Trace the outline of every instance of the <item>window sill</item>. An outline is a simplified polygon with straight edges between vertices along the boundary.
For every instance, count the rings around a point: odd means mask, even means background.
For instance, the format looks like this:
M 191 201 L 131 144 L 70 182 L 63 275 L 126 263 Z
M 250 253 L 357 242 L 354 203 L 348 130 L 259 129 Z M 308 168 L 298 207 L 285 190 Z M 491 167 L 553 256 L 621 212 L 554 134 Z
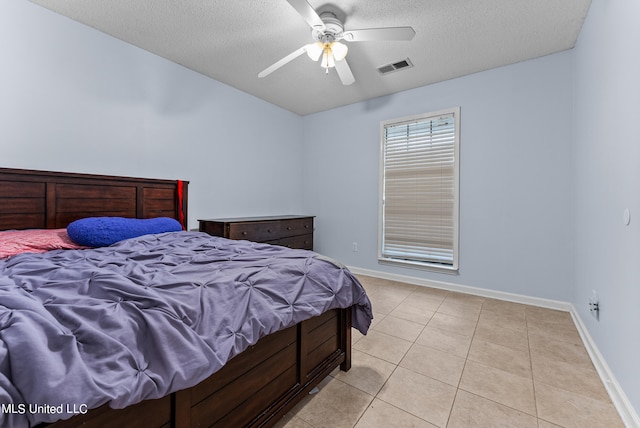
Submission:
M 377 261 L 381 264 L 393 265 L 436 272 L 454 275 L 458 275 L 458 266 L 451 266 L 435 263 L 408 260 L 389 258 L 383 258 L 379 257 Z

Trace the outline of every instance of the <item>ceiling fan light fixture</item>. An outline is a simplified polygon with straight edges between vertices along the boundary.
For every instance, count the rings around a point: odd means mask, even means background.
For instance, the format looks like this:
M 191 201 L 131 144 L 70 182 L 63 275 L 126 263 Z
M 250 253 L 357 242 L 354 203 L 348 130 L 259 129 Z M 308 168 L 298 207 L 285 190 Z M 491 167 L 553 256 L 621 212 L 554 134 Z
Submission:
M 348 50 L 347 46 L 341 43 L 337 42 L 330 42 L 322 44 L 322 56 L 321 67 L 326 69 L 335 67 L 335 62 L 343 60 L 346 56 Z M 315 43 L 314 48 L 315 50 Z
M 331 47 L 328 43 L 324 49 L 324 54 L 323 52 L 321 66 L 322 67 L 326 69 L 335 67 L 335 61 L 334 56 L 332 52 Z
M 334 42 L 329 45 L 333 54 L 335 61 L 339 61 L 343 60 L 346 56 L 348 51 L 348 47 L 344 44 L 339 42 Z
M 325 45 L 321 42 L 317 42 L 306 45 L 306 52 L 309 58 L 313 60 L 313 61 L 317 61 L 323 53 L 325 48 Z

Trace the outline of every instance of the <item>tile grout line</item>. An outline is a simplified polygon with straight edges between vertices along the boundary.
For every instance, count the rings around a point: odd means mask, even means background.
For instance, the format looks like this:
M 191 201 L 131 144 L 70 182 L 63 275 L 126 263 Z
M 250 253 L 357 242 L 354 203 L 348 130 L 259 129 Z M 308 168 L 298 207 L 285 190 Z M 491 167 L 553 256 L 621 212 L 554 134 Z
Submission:
M 529 355 L 529 363 L 531 371 L 531 378 L 533 391 L 533 395 L 535 414 L 536 420 L 538 427 L 540 424 L 540 419 L 538 409 L 538 402 L 536 392 L 536 383 L 534 379 L 534 374 L 532 352 L 531 347 L 529 327 L 529 323 L 528 320 L 530 315 L 527 312 L 525 307 L 524 313 L 525 315 L 525 325 L 527 336 L 527 347 Z
M 469 347 L 464 358 L 464 362 L 456 388 L 456 391 L 454 397 L 445 426 L 446 427 L 449 425 L 455 404 L 458 397 L 458 393 L 462 390 L 460 386 L 465 369 L 469 360 L 469 356 L 474 337 L 476 333 L 477 327 L 484 302 L 481 306 L 481 309 L 475 324 L 473 334 L 471 335 L 471 339 L 469 343 Z

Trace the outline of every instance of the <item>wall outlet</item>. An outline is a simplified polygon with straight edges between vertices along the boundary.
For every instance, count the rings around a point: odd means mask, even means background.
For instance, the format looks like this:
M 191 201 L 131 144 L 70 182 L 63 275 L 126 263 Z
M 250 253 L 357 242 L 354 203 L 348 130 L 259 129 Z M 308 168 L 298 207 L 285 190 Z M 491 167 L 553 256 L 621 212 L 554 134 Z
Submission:
M 358 250 L 358 246 L 357 242 L 353 242 L 352 245 L 352 250 L 353 252 L 357 252 Z
M 597 319 L 599 319 L 599 301 L 595 290 L 592 290 L 592 294 L 589 298 L 589 302 L 588 302 L 591 315 L 595 317 Z

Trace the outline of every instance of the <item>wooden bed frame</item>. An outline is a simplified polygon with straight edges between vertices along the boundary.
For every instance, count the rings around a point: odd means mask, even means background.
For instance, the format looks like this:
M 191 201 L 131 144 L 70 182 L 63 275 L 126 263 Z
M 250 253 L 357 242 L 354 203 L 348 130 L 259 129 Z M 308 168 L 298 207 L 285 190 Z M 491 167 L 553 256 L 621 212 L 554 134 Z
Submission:
M 176 392 L 156 400 L 147 400 L 124 409 L 114 410 L 105 405 L 48 426 L 59 428 L 119 426 L 134 427 L 202 427 L 207 426 L 230 427 L 267 427 L 275 424 L 322 380 L 337 367 L 347 372 L 351 366 L 351 308 L 329 311 L 317 317 L 266 337 L 228 362 L 223 368 L 196 386 Z M 0 230 L 38 228 L 64 228 L 73 220 L 90 216 L 117 216 L 143 218 L 166 216 L 182 220 L 186 230 L 187 196 L 188 181 L 164 180 L 0 168 Z

